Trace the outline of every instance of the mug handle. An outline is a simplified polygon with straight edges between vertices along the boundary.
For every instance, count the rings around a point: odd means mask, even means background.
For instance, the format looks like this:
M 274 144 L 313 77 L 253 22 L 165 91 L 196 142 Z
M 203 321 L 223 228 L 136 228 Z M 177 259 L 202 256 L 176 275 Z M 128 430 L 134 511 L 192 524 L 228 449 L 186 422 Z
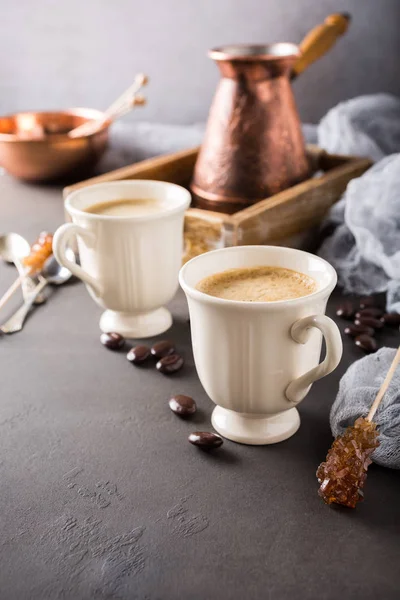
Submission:
M 309 338 L 311 328 L 315 327 L 321 331 L 325 339 L 326 345 L 326 355 L 323 361 L 318 365 L 296 379 L 289 384 L 285 393 L 288 400 L 295 404 L 299 403 L 307 394 L 312 383 L 330 373 L 336 368 L 340 361 L 343 349 L 342 341 L 340 332 L 334 321 L 325 315 L 313 315 L 298 320 L 292 325 L 290 333 L 293 340 L 300 344 L 305 344 Z
M 80 266 L 68 259 L 66 252 L 69 240 L 78 234 L 83 238 L 92 241 L 95 239 L 95 234 L 92 232 L 74 223 L 67 223 L 58 228 L 54 235 L 53 242 L 53 252 L 57 261 L 62 265 L 71 271 L 73 275 L 74 275 L 92 288 L 96 296 L 101 296 L 102 292 L 98 282 Z

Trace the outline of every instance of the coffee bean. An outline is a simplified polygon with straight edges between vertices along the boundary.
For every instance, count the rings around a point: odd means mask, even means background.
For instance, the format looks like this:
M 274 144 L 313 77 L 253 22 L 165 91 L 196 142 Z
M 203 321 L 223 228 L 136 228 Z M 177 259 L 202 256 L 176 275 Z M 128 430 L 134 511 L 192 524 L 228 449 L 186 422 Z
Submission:
M 368 335 L 364 334 L 362 334 L 355 338 L 355 344 L 367 353 L 371 353 L 376 351 L 377 349 L 377 344 L 376 340 L 372 337 Z
M 114 350 L 120 349 L 124 345 L 125 341 L 124 337 L 118 333 L 114 332 L 110 332 L 106 333 L 101 333 L 100 340 L 103 345 L 109 349 Z
M 362 334 L 367 334 L 365 335 L 373 336 L 375 332 L 376 331 L 372 328 L 368 326 L 364 325 L 357 325 L 353 324 L 348 326 L 344 329 L 344 333 L 349 336 L 352 337 L 356 337 Z
M 151 349 L 151 353 L 155 358 L 160 359 L 167 356 L 175 353 L 175 345 L 171 341 L 165 340 L 161 340 L 163 341 L 158 342 L 153 345 Z
M 352 319 L 354 315 L 354 308 L 351 302 L 349 301 L 345 301 L 339 305 L 336 310 L 336 315 L 339 317 L 346 319 Z
M 376 305 L 376 302 L 374 298 L 372 296 L 368 296 L 360 299 L 359 304 L 359 308 L 362 309 L 373 307 L 377 306 Z
M 366 308 L 357 312 L 356 311 L 355 318 L 371 317 L 378 318 L 382 317 L 383 313 L 384 312 L 380 309 L 375 307 L 369 307 L 371 308 Z
M 169 406 L 172 411 L 176 414 L 180 416 L 185 417 L 191 415 L 195 413 L 197 408 L 194 399 L 186 395 L 181 395 L 179 394 L 172 397 L 169 401 Z
M 400 325 L 400 314 L 398 313 L 386 313 L 382 316 L 381 321 L 386 325 L 387 325 L 399 327 Z
M 384 323 L 380 320 L 373 317 L 372 317 L 364 316 L 366 317 L 361 317 L 357 319 L 354 320 L 355 325 L 364 325 L 370 327 L 374 329 L 381 329 L 384 325 Z
M 192 432 L 188 438 L 189 442 L 203 449 L 211 450 L 220 447 L 223 443 L 223 439 L 217 434 L 210 432 Z
M 176 372 L 181 369 L 184 363 L 184 359 L 180 355 L 176 354 L 172 354 L 165 356 L 158 361 L 156 365 L 157 370 L 162 373 L 167 375 L 172 374 Z
M 134 347 L 128 352 L 126 359 L 132 363 L 132 364 L 139 365 L 143 363 L 147 360 L 150 355 L 150 350 L 147 346 L 143 345 L 138 346 Z

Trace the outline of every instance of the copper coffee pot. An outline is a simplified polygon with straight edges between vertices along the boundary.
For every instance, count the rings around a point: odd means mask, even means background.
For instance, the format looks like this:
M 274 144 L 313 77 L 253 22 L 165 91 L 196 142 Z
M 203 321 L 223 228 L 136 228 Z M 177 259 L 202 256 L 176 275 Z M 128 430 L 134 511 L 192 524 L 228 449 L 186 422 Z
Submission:
M 232 45 L 216 48 L 209 52 L 209 56 L 217 62 L 222 76 L 211 107 L 204 140 L 197 160 L 191 187 L 197 207 L 231 214 L 308 178 L 310 173 L 300 121 L 289 80 L 302 71 L 330 48 L 338 37 L 346 31 L 349 21 L 348 15 L 331 15 L 324 23 L 308 34 L 300 47 L 290 43 L 279 43 L 268 45 Z

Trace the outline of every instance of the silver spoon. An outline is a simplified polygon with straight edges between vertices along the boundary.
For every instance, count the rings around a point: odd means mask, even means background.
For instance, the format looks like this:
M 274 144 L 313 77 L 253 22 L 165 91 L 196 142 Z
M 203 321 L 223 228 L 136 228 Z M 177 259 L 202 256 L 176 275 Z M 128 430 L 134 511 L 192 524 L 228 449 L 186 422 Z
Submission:
M 14 264 L 17 269 L 20 276 L 24 275 L 25 275 L 25 268 L 21 260 L 30 254 L 30 245 L 28 241 L 20 235 L 16 233 L 9 233 L 0 236 L 0 256 L 6 263 Z M 32 278 L 28 276 L 24 276 L 21 285 L 24 300 L 26 300 L 30 293 L 32 293 L 38 282 L 37 278 Z M 35 304 L 40 304 L 46 301 L 46 297 L 42 294 L 39 294 L 35 301 Z
M 9 233 L 0 236 L 0 255 L 5 261 L 9 263 L 13 263 L 15 257 L 22 258 L 28 255 L 30 251 L 30 246 L 27 240 L 20 235 L 16 233 Z
M 60 265 L 52 255 L 45 263 L 42 271 L 38 278 L 39 282 L 21 307 L 14 313 L 10 319 L 0 327 L 0 330 L 4 333 L 9 334 L 17 332 L 21 330 L 24 324 L 26 318 L 36 299 L 47 284 L 57 285 L 62 285 L 71 278 L 72 274 L 68 269 Z M 67 249 L 67 256 L 70 260 L 76 262 L 76 258 L 74 253 L 71 249 Z

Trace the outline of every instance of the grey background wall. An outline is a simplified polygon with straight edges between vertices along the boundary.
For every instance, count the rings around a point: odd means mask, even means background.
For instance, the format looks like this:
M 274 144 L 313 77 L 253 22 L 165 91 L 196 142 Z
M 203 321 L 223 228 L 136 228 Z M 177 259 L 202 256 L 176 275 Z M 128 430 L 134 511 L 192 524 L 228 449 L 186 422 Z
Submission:
M 218 76 L 217 69 L 206 55 L 207 49 L 215 45 L 232 42 L 300 41 L 306 32 L 332 12 L 349 11 L 353 17 L 351 28 L 330 54 L 316 64 L 294 84 L 302 120 L 314 123 L 332 106 L 341 100 L 365 93 L 384 91 L 400 95 L 400 0 L 226 0 L 15 0 L 0 0 L 0 114 L 26 109 L 40 109 L 73 106 L 89 106 L 104 108 L 129 84 L 137 71 L 144 71 L 152 78 L 148 91 L 149 106 L 131 115 L 132 119 L 177 123 L 191 123 L 205 120 Z

